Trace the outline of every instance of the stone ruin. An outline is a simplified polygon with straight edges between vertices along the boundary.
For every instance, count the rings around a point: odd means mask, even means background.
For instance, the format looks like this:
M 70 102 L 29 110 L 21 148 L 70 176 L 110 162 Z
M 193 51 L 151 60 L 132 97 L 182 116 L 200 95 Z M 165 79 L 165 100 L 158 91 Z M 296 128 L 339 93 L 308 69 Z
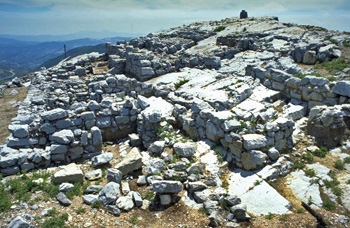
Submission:
M 339 47 L 324 39 L 328 32 L 316 28 L 308 30 L 294 25 L 281 23 L 275 16 L 252 20 L 231 19 L 227 21 L 197 23 L 115 44 L 106 43 L 106 54 L 90 53 L 61 63 L 54 67 L 35 72 L 31 79 L 27 98 L 21 103 L 17 117 L 13 119 L 9 128 L 10 134 L 5 145 L 1 148 L 0 171 L 4 176 L 16 174 L 23 170 L 32 170 L 90 159 L 94 167 L 107 163 L 113 158 L 113 154 L 102 151 L 104 141 L 119 142 L 123 159 L 114 168 L 108 169 L 108 183 L 97 196 L 84 195 L 83 200 L 89 204 L 94 200 L 99 200 L 113 214 L 117 215 L 122 210 L 131 210 L 126 202 L 133 201 L 141 206 L 140 195 L 123 188 L 122 177 L 136 170 L 143 170 L 136 184 L 151 185 L 163 205 L 174 203 L 178 198 L 178 193 L 186 189 L 189 195 L 211 213 L 209 217 L 212 226 L 219 226 L 223 219 L 218 211 L 218 202 L 226 202 L 230 207 L 229 221 L 249 219 L 245 203 L 249 204 L 249 211 L 254 214 L 289 213 L 292 205 L 264 181 L 287 175 L 293 167 L 288 155 L 295 143 L 295 135 L 301 128 L 314 137 L 319 145 L 331 147 L 338 145 L 348 132 L 350 112 L 350 82 L 340 80 L 333 82 L 328 79 L 314 76 L 312 70 L 305 72 L 295 63 L 313 64 L 341 57 Z M 229 176 L 227 190 L 222 187 L 221 170 L 227 167 L 236 168 Z M 169 148 L 182 159 L 174 164 L 164 148 Z M 237 23 L 233 29 L 214 32 L 216 26 Z M 260 188 L 269 189 L 268 194 L 259 192 L 260 187 L 252 188 L 247 185 L 255 182 L 263 182 Z M 350 37 L 336 33 L 330 33 L 341 42 Z M 183 134 L 190 139 L 185 142 L 178 142 L 174 138 Z M 119 198 L 108 199 L 106 192 L 112 189 Z M 68 175 L 72 169 L 69 165 L 63 172 Z M 300 73 L 308 74 L 301 79 L 295 76 Z M 83 179 L 82 171 L 78 169 L 79 177 Z M 123 197 L 119 188 L 126 191 Z M 272 197 L 274 201 L 273 206 L 269 205 Z M 207 186 L 216 186 L 213 191 Z M 195 156 L 196 162 L 189 162 Z M 247 184 L 242 186 L 248 177 Z

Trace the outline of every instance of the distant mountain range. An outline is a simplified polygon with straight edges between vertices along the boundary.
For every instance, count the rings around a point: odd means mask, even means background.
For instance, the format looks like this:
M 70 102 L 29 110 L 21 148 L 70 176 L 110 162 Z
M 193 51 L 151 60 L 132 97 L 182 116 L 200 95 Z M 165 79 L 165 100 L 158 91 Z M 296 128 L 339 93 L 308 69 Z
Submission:
M 118 33 L 110 31 L 104 30 L 102 31 L 97 31 L 99 32 L 91 31 L 82 31 L 74 33 L 59 35 L 16 35 L 0 34 L 0 38 L 4 38 L 18 40 L 18 41 L 41 42 L 63 41 L 75 40 L 85 38 L 89 38 L 99 40 L 99 39 L 103 39 L 107 37 L 138 37 L 143 34 L 129 33 Z
M 51 64 L 57 63 L 64 58 L 64 46 L 66 46 L 67 56 L 74 57 L 81 54 L 92 52 L 98 52 L 102 53 L 106 51 L 104 49 L 106 41 L 114 43 L 118 41 L 128 40 L 133 37 L 117 37 L 98 39 L 93 39 L 87 38 L 62 41 L 55 41 L 45 42 L 33 41 L 33 39 L 23 40 L 18 40 L 10 38 L 0 37 L 0 82 L 6 81 L 16 76 L 21 76 L 37 69 L 43 65 L 47 67 L 53 66 Z

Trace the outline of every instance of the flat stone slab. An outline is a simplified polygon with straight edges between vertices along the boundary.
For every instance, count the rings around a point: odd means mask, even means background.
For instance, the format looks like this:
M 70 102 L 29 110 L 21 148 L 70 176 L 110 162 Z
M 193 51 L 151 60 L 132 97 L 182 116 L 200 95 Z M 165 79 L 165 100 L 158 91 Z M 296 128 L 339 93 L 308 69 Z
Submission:
M 298 171 L 293 172 L 287 176 L 287 184 L 289 188 L 293 191 L 294 195 L 302 201 L 306 203 L 310 201 L 312 202 L 311 207 L 317 209 L 318 207 L 322 207 L 322 200 L 320 195 L 319 186 L 317 183 L 311 183 L 309 182 L 313 179 L 311 178 L 306 176 L 304 172 L 302 170 L 298 170 Z
M 284 214 L 291 213 L 292 205 L 273 188 L 269 184 L 263 180 L 253 172 L 238 169 L 230 174 L 229 180 L 229 186 L 228 195 L 235 195 L 240 198 L 243 203 L 247 205 L 247 211 L 255 215 L 266 215 L 270 213 L 277 214 Z

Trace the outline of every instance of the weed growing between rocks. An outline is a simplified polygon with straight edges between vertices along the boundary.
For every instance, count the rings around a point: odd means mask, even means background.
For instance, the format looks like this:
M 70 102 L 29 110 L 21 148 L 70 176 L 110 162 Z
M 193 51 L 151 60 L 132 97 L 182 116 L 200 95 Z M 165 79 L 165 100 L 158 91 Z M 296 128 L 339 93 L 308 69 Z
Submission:
M 313 150 L 313 153 L 315 156 L 323 158 L 327 156 L 326 155 L 328 151 L 326 147 L 320 147 L 320 148 L 315 150 L 314 152 Z
M 190 81 L 189 79 L 185 78 L 184 78 L 180 80 L 175 83 L 174 84 L 175 89 L 177 90 L 183 85 Z
M 48 215 L 49 219 L 45 220 L 43 224 L 42 223 L 42 228 L 65 228 L 67 227 L 65 223 L 67 220 L 68 222 L 68 215 L 67 213 L 61 214 L 55 209 L 52 209 L 48 211 Z

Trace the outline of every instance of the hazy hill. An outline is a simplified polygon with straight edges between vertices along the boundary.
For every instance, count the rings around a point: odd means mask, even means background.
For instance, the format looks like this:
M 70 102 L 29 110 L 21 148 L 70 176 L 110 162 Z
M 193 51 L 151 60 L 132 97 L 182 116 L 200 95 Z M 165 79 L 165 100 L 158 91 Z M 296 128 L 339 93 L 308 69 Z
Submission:
M 39 42 L 31 41 L 24 41 L 0 37 L 0 81 L 7 80 L 15 76 L 20 76 L 36 69 L 49 60 L 60 56 L 64 56 L 64 44 L 66 47 L 67 52 L 78 47 L 84 47 L 69 53 L 73 56 L 77 56 L 73 53 L 81 54 L 93 51 L 103 51 L 101 47 L 95 48 L 91 47 L 108 42 L 114 42 L 131 39 L 128 37 L 118 37 L 99 39 L 91 39 L 87 38 L 65 41 Z

